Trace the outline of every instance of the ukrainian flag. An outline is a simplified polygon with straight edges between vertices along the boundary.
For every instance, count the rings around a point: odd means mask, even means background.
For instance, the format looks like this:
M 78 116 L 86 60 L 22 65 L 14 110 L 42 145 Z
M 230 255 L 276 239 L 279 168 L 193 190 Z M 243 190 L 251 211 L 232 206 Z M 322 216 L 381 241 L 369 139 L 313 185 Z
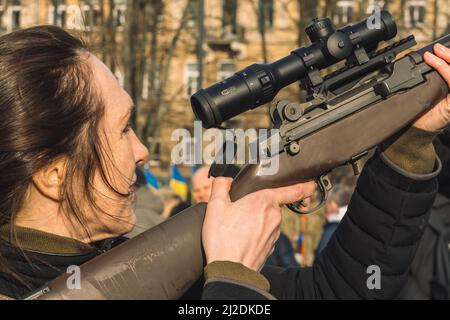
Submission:
M 149 168 L 145 168 L 144 170 L 144 174 L 146 179 L 146 183 L 152 187 L 156 189 L 160 188 L 159 187 L 159 184 L 157 178 L 153 174 Z
M 170 186 L 174 191 L 176 194 L 180 196 L 183 200 L 183 201 L 187 201 L 188 191 L 188 185 L 186 180 L 181 174 L 178 169 L 175 165 L 171 165 L 171 173 Z

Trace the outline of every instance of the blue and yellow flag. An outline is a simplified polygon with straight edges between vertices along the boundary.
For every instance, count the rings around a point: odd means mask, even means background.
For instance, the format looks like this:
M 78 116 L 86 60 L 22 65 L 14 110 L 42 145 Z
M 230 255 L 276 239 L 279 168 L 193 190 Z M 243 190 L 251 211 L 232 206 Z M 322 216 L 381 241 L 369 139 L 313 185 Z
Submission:
M 156 189 L 160 188 L 159 187 L 159 184 L 157 178 L 153 174 L 149 168 L 145 168 L 144 170 L 144 174 L 146 179 L 146 183 L 152 187 Z
M 172 165 L 171 169 L 171 173 L 170 186 L 177 195 L 178 195 L 185 201 L 187 200 L 188 192 L 188 185 L 186 180 L 181 174 L 178 169 L 175 165 Z

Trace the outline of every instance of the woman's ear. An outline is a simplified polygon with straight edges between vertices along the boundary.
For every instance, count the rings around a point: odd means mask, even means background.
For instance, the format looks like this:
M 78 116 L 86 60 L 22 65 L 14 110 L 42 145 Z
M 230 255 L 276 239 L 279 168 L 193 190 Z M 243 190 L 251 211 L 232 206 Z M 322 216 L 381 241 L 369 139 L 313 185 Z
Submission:
M 61 190 L 64 180 L 66 172 L 66 164 L 67 162 L 65 158 L 59 158 L 37 172 L 33 175 L 32 179 L 35 186 L 40 193 L 46 197 L 58 202 L 62 201 L 61 196 Z

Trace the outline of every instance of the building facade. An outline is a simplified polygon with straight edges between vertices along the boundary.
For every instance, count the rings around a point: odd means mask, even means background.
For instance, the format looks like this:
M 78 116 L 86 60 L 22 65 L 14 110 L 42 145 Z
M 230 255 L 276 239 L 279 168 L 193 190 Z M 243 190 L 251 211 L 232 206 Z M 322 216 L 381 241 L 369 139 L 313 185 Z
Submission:
M 413 33 L 419 43 L 425 43 L 449 31 L 450 0 L 310 0 L 204 0 L 204 14 L 203 69 L 201 86 L 205 87 L 230 76 L 235 72 L 253 63 L 271 62 L 289 54 L 291 50 L 308 42 L 302 28 L 315 16 L 330 16 L 336 27 L 345 25 L 368 17 L 376 7 L 387 9 L 394 15 L 399 31 L 397 39 Z M 143 49 L 148 54 L 139 76 L 139 115 L 137 120 L 140 127 L 146 126 L 148 114 L 158 100 L 157 111 L 152 113 L 158 120 L 159 129 L 151 136 L 146 138 L 148 143 L 153 145 L 152 158 L 164 172 L 169 167 L 171 149 L 176 142 L 170 140 L 172 130 L 182 127 L 192 131 L 194 118 L 189 103 L 189 96 L 199 88 L 198 47 L 199 41 L 198 0 L 162 0 L 142 1 L 134 0 L 142 3 L 141 8 L 148 11 L 148 20 L 153 14 L 157 15 L 156 24 L 147 25 L 149 35 Z M 105 59 L 123 85 L 127 82 L 126 66 L 120 56 L 124 54 L 124 34 L 128 21 L 127 9 L 133 0 L 2 0 L 0 4 L 0 31 L 5 32 L 40 24 L 54 24 L 90 37 L 99 45 Z M 264 128 L 268 126 L 267 107 L 261 107 L 237 117 L 230 125 L 245 128 Z M 276 99 L 299 100 L 299 84 L 294 84 L 281 91 Z M 114 27 L 114 36 L 105 38 L 97 35 L 107 33 L 106 26 Z M 159 73 L 164 74 L 164 62 L 169 72 L 159 78 Z M 113 50 L 109 42 L 114 42 Z M 108 58 L 112 51 L 113 58 Z

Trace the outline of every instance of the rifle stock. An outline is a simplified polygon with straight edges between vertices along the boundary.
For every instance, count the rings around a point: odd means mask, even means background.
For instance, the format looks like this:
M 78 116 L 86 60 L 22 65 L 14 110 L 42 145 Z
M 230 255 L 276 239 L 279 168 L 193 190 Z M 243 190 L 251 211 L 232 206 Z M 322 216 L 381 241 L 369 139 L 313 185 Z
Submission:
M 182 296 L 193 283 L 202 275 L 204 264 L 204 256 L 202 251 L 201 234 L 206 205 L 202 203 L 191 207 L 167 221 L 93 259 L 81 266 L 81 290 L 68 290 L 66 282 L 69 275 L 64 274 L 49 283 L 42 289 L 29 297 L 39 299 L 176 299 Z M 448 85 L 436 71 L 430 71 L 425 76 L 427 81 L 407 91 L 394 94 L 387 99 L 376 102 L 357 112 L 303 138 L 299 141 L 300 153 L 293 157 L 284 152 L 279 155 L 279 172 L 275 175 L 259 175 L 260 164 L 246 165 L 234 180 L 230 194 L 233 201 L 260 189 L 285 186 L 313 179 L 320 175 L 348 162 L 351 158 L 379 144 L 407 125 L 429 108 L 448 95 Z M 448 47 L 450 43 L 450 35 L 437 40 Z M 416 52 L 422 54 L 426 51 L 432 51 L 432 43 Z

